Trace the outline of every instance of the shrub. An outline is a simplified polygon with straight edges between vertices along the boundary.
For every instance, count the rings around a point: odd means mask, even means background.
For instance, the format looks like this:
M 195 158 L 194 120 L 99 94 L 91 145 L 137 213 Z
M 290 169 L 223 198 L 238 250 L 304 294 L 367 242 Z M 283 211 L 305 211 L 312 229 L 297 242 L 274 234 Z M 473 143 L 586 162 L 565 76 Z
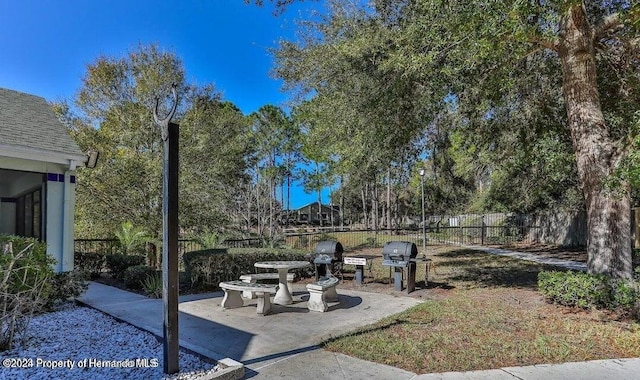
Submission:
M 366 240 L 366 246 L 371 247 L 376 247 L 378 245 L 376 239 L 377 238 L 371 237 L 367 237 Z
M 0 350 L 8 349 L 12 347 L 15 338 L 22 336 L 27 329 L 31 316 L 42 309 L 51 293 L 52 285 L 49 280 L 53 277 L 52 265 L 56 260 L 46 254 L 46 245 L 31 238 L 25 238 L 14 236 L 0 236 L 0 247 L 7 247 L 6 252 L 0 254 Z M 11 251 L 7 248 L 12 245 Z
M 561 272 L 553 271 L 549 272 L 543 271 L 538 274 L 538 281 L 539 291 L 551 302 L 567 306 L 575 306 L 583 308 L 596 307 L 604 307 L 607 303 L 609 296 L 605 277 L 601 275 L 590 275 L 586 273 L 578 272 Z
M 105 256 L 107 267 L 110 271 L 114 278 L 123 279 L 124 273 L 126 269 L 133 266 L 140 265 L 144 264 L 145 260 L 145 256 L 115 254 Z
M 639 283 L 634 281 L 619 279 L 614 279 L 610 281 L 611 293 L 611 303 L 610 308 L 621 308 L 624 310 L 632 310 L 640 297 L 640 290 Z
M 161 298 L 163 289 L 163 284 L 161 276 L 156 272 L 148 275 L 142 282 L 142 287 L 147 295 L 153 298 Z
M 124 283 L 127 288 L 134 289 L 139 289 L 143 288 L 143 282 L 149 275 L 156 274 L 156 270 L 154 268 L 144 265 L 136 265 L 128 267 L 125 271 L 123 276 Z
M 230 248 L 226 249 L 214 249 L 188 252 L 184 254 L 184 261 L 186 276 L 190 279 L 192 287 L 202 286 L 209 287 L 216 287 L 221 281 L 237 280 L 240 275 L 248 273 L 255 273 L 255 269 L 254 264 L 259 261 L 302 260 L 306 260 L 304 251 L 284 249 L 258 248 Z M 314 269 L 310 269 L 301 269 L 296 271 L 299 277 L 310 277 Z
M 86 252 L 75 252 L 74 259 L 74 265 L 76 270 L 78 271 L 87 273 L 91 279 L 98 278 L 102 272 L 105 266 L 105 254 L 100 253 Z
M 49 308 L 53 307 L 56 303 L 80 296 L 82 294 L 87 290 L 88 284 L 84 275 L 84 273 L 76 270 L 77 271 L 59 273 L 54 275 L 51 281 L 52 289 L 48 297 L 46 307 Z
M 575 272 L 541 271 L 538 276 L 538 283 L 539 291 L 551 302 L 563 305 L 585 308 L 599 308 L 618 309 L 624 312 L 631 312 L 640 298 L 640 285 L 637 281 L 629 280 L 615 279 L 602 275 L 594 275 L 581 272 Z

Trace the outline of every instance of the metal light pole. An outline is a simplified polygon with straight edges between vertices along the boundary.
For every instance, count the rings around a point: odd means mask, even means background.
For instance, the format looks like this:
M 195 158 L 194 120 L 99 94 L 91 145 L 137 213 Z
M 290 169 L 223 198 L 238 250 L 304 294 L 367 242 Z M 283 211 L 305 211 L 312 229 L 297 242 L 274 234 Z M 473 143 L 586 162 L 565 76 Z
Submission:
M 421 178 L 421 190 L 422 212 L 422 238 L 423 254 L 426 254 L 426 232 L 425 213 L 425 209 L 424 186 L 424 182 L 425 170 L 426 169 L 422 168 L 419 170 L 419 174 Z
M 163 328 L 163 355 L 164 373 L 169 374 L 177 373 L 179 369 L 178 305 L 178 167 L 178 149 L 179 125 L 171 122 L 171 118 L 174 116 L 178 102 L 175 85 L 172 85 L 173 105 L 167 116 L 163 120 L 158 117 L 159 100 L 157 97 L 154 112 L 154 120 L 160 129 L 164 145 L 163 168 L 163 254 L 162 258 L 164 319 Z

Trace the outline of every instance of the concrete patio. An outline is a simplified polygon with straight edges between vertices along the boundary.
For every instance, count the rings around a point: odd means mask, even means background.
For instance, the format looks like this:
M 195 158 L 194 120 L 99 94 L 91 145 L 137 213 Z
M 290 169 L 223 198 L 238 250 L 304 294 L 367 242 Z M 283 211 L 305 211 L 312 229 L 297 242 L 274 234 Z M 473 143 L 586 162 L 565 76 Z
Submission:
M 256 300 L 245 300 L 245 307 L 225 310 L 220 307 L 223 292 L 181 296 L 179 306 L 179 334 L 181 346 L 205 356 L 218 360 L 230 358 L 245 364 L 247 377 L 259 376 L 261 372 L 275 370 L 279 362 L 293 356 L 297 356 L 296 363 L 310 369 L 310 363 L 304 364 L 309 353 L 314 352 L 313 357 L 320 355 L 325 359 L 317 363 L 328 377 L 332 367 L 339 371 L 343 364 L 352 370 L 358 367 L 363 379 L 382 374 L 384 378 L 410 378 L 415 374 L 396 368 L 377 364 L 372 367 L 371 363 L 343 355 L 326 352 L 316 347 L 323 340 L 375 322 L 387 316 L 397 313 L 421 302 L 414 298 L 366 292 L 351 291 L 338 289 L 340 303 L 329 303 L 329 311 L 324 313 L 308 311 L 306 301 L 309 297 L 303 285 L 294 284 L 294 304 L 285 306 L 273 305 L 271 314 L 262 317 L 256 313 Z M 88 291 L 78 301 L 162 337 L 162 300 L 149 298 L 91 281 Z M 337 365 L 327 367 L 324 360 L 328 360 Z

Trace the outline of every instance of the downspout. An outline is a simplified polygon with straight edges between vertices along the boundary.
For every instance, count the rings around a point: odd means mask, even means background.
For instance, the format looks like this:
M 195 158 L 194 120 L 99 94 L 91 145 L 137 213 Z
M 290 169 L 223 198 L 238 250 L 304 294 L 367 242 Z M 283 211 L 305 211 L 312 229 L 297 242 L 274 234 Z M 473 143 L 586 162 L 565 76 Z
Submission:
M 64 262 L 66 256 L 65 251 L 68 246 L 73 244 L 73 238 L 71 235 L 71 242 L 69 237 L 70 235 L 67 230 L 69 225 L 68 220 L 69 216 L 72 214 L 71 207 L 72 206 L 70 198 L 71 198 L 71 173 L 76 170 L 76 160 L 69 160 L 68 170 L 66 170 L 64 174 L 63 191 L 64 197 L 62 213 L 62 225 L 61 232 L 62 234 L 61 260 L 58 267 L 58 272 L 73 270 L 73 262 L 71 262 L 69 269 Z M 72 253 L 70 257 L 74 257 Z

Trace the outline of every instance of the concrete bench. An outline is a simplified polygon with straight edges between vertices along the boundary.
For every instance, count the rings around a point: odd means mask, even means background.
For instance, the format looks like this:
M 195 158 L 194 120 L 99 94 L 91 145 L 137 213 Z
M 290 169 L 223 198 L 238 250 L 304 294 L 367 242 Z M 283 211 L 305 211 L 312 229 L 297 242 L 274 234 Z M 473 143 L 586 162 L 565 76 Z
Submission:
M 269 273 L 263 273 L 245 274 L 240 276 L 240 280 L 243 282 L 253 284 L 258 281 L 270 279 L 271 280 L 279 280 L 279 273 L 275 272 Z M 292 283 L 295 278 L 295 273 L 287 273 L 287 285 L 289 293 L 293 294 Z M 250 299 L 256 298 L 252 291 L 243 291 L 242 297 Z
M 312 311 L 324 312 L 328 310 L 327 301 L 338 301 L 338 295 L 336 291 L 336 286 L 339 281 L 337 277 L 325 277 L 318 280 L 317 282 L 309 284 L 306 287 L 310 295 L 308 302 L 308 309 Z
M 240 281 L 230 281 L 226 282 L 221 282 L 219 286 L 225 293 L 221 306 L 226 309 L 238 308 L 243 306 L 243 301 L 240 293 L 244 291 L 249 291 L 254 293 L 257 298 L 257 313 L 261 315 L 265 315 L 269 313 L 271 309 L 271 305 L 270 298 L 271 294 L 276 292 L 278 286 L 263 284 L 252 283 L 247 283 Z

